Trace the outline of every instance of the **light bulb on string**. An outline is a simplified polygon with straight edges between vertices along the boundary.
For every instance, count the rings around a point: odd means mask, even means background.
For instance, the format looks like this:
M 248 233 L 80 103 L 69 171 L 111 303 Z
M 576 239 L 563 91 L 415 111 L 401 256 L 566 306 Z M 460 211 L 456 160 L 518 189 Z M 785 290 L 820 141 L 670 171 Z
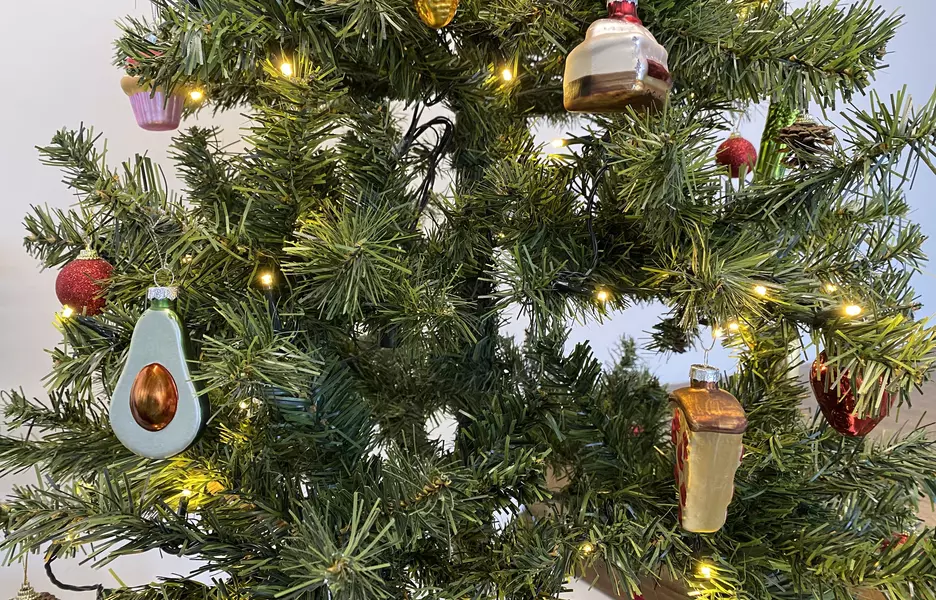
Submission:
M 513 80 L 514 76 L 512 70 L 508 67 L 504 67 L 501 72 L 501 77 L 505 82 L 509 82 Z
M 596 290 L 595 296 L 598 301 L 603 304 L 607 302 L 610 298 L 610 295 L 608 291 L 603 289 Z
M 239 404 L 239 408 L 242 410 L 246 410 L 248 409 L 250 405 L 246 400 L 242 400 Z
M 754 286 L 754 292 L 758 295 L 764 297 L 768 294 L 768 290 L 766 286 L 758 284 Z
M 74 314 L 74 309 L 67 305 L 64 305 L 61 312 L 61 316 L 63 319 L 67 319 L 71 318 Z
M 567 141 L 565 139 L 561 138 L 554 138 L 551 143 L 554 148 L 562 148 L 566 146 L 567 145 Z
M 860 306 L 854 304 L 850 304 L 845 306 L 844 311 L 847 316 L 852 317 L 856 317 L 862 314 L 863 310 Z
M 584 556 L 588 556 L 592 554 L 595 550 L 595 546 L 590 542 L 586 541 L 579 546 L 580 553 Z
M 703 563 L 698 567 L 698 573 L 701 578 L 707 579 L 711 579 L 713 575 L 713 570 L 711 566 L 707 564 Z
M 723 329 L 721 328 L 715 328 L 712 333 L 714 338 L 717 339 L 724 337 L 725 333 Z
M 729 331 L 734 332 L 738 332 L 740 329 L 740 324 L 736 321 L 734 321 L 730 323 L 729 322 L 728 327 Z
M 294 71 L 292 65 L 287 61 L 283 61 L 279 67 L 280 72 L 286 77 L 293 77 Z
M 271 272 L 265 272 L 259 275 L 259 280 L 262 286 L 268 288 L 272 287 L 273 283 L 273 276 Z
M 189 98 L 194 102 L 201 102 L 204 97 L 204 93 L 198 89 L 194 89 L 189 92 Z
M 838 289 L 837 285 L 836 285 L 832 283 L 826 283 L 824 287 L 825 291 L 830 294 L 836 292 Z
M 192 497 L 194 493 L 191 489 L 185 488 L 180 492 L 183 497 L 187 498 Z

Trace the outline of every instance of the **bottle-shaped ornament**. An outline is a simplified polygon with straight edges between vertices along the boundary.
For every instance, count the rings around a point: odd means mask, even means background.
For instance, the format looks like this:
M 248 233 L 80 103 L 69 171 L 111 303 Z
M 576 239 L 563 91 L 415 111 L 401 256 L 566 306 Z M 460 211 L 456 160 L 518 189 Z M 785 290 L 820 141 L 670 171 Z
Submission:
M 176 287 L 151 287 L 146 295 L 151 305 L 139 319 L 134 329 L 125 365 L 114 390 L 110 410 L 110 420 L 114 433 L 125 446 L 136 454 L 153 459 L 166 458 L 182 452 L 192 444 L 203 430 L 208 412 L 207 402 L 200 396 L 191 376 L 186 349 L 187 341 L 182 322 L 172 308 L 179 292 Z
M 706 365 L 692 365 L 690 372 L 690 386 L 676 390 L 669 396 L 674 408 L 672 427 L 673 442 L 676 450 L 675 478 L 679 493 L 679 513 L 681 525 L 687 531 L 705 533 L 716 532 L 726 523 L 728 506 L 734 493 L 734 478 L 743 454 L 743 434 L 748 426 L 743 408 L 735 397 L 718 388 L 719 369 Z
M 637 0 L 608 0 L 608 17 L 595 21 L 588 29 L 585 40 L 568 55 L 564 75 L 564 106 L 570 112 L 619 112 L 630 106 L 640 109 L 657 109 L 663 105 L 672 86 L 672 81 L 667 63 L 668 53 L 642 24 L 637 15 Z

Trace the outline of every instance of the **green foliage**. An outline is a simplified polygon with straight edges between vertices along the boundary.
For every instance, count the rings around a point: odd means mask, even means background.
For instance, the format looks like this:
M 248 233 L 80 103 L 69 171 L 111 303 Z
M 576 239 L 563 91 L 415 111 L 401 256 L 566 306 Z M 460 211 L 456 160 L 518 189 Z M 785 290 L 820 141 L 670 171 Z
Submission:
M 863 586 L 885 590 L 892 600 L 936 599 L 933 537 L 915 519 L 920 500 L 936 501 L 935 449 L 921 429 L 880 442 L 846 439 L 800 413 L 806 391 L 790 351 L 811 338 L 838 372 L 849 371 L 861 414 L 880 411 L 886 392 L 904 401 L 929 378 L 936 352 L 934 329 L 914 316 L 920 307 L 910 282 L 925 262 L 922 229 L 910 221 L 905 191 L 921 165 L 934 169 L 936 99 L 912 106 L 904 91 L 864 111 L 848 107 L 834 147 L 795 150 L 802 169 L 784 169 L 776 132 L 812 105 L 829 110 L 868 88 L 900 21 L 869 2 L 813 4 L 791 12 L 781 0 L 646 0 L 641 8 L 647 25 L 669 50 L 676 87 L 661 113 L 582 116 L 590 133 L 568 141 L 569 153 L 547 159 L 530 132 L 540 120 L 569 123 L 560 101 L 563 59 L 602 10 L 599 0 L 463 0 L 453 23 L 440 33 L 421 25 L 409 0 L 159 0 L 158 23 L 126 19 L 115 62 L 159 86 L 199 86 L 213 110 L 247 110 L 243 148 L 224 147 L 216 130 L 193 127 L 176 135 L 170 154 L 185 190 L 171 193 L 159 168 L 145 155 L 111 167 L 102 140 L 90 129 L 62 130 L 39 153 L 79 198 L 71 210 L 36 207 L 26 218 L 26 249 L 46 267 L 60 267 L 90 245 L 115 266 L 103 315 L 64 319 L 42 402 L 11 391 L 3 396 L 9 435 L 0 437 L 0 472 L 39 468 L 49 480 L 14 490 L 2 512 L 6 547 L 15 558 L 51 542 L 62 556 L 85 554 L 93 564 L 154 549 L 203 561 L 196 571 L 217 577 L 210 586 L 174 576 L 146 586 L 105 591 L 114 600 L 257 598 L 336 599 L 387 598 L 540 600 L 563 592 L 569 576 L 601 572 L 627 597 L 664 575 L 682 580 L 695 595 L 716 599 L 850 598 Z M 610 311 L 649 301 L 664 302 L 671 311 L 654 329 L 652 350 L 684 353 L 709 327 L 727 329 L 741 367 L 724 385 L 743 402 L 750 423 L 727 526 L 715 535 L 688 534 L 679 528 L 666 390 L 639 364 L 635 343 L 624 341 L 613 365 L 601 366 L 586 343 L 567 348 L 568 320 L 600 319 Z M 213 412 L 204 436 L 184 454 L 161 461 L 142 460 L 120 446 L 109 427 L 106 410 L 150 281 L 159 267 L 171 268 L 181 289 L 178 305 Z M 713 164 L 712 149 L 729 127 L 725 110 L 771 101 L 759 166 L 752 180 L 733 187 Z M 413 139 L 428 105 L 453 113 L 451 132 Z M 498 327 L 518 310 L 531 321 L 523 344 L 500 337 Z M 424 196 L 420 189 L 441 155 L 452 185 Z M 442 420 L 455 429 L 449 440 L 434 440 L 426 424 Z M 403 107 L 415 114 L 409 129 L 400 121 Z M 851 302 L 864 308 L 858 317 L 842 312 Z M 905 544 L 892 543 L 900 531 L 912 532 Z

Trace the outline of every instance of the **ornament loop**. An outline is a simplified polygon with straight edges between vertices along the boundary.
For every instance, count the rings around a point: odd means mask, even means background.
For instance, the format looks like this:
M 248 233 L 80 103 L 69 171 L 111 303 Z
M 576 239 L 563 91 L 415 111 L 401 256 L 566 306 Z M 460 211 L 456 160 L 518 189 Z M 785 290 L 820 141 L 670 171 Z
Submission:
M 154 285 L 158 287 L 169 287 L 174 285 L 175 281 L 175 276 L 173 271 L 167 267 L 161 267 L 155 271 L 153 277 Z M 168 273 L 170 279 L 168 283 L 161 284 L 159 280 L 159 274 L 163 272 Z

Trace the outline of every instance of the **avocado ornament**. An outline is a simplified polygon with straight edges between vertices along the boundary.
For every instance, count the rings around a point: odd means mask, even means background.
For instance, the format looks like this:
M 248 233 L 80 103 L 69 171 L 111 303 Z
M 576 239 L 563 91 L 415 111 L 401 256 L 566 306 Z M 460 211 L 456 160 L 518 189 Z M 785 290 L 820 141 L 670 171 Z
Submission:
M 186 338 L 181 320 L 171 307 L 178 294 L 177 287 L 151 287 L 146 295 L 151 304 L 134 327 L 126 363 L 113 392 L 110 410 L 110 420 L 114 432 L 123 445 L 138 455 L 155 459 L 166 458 L 182 452 L 192 444 L 203 430 L 208 412 L 207 402 L 200 396 L 191 376 L 186 350 Z

